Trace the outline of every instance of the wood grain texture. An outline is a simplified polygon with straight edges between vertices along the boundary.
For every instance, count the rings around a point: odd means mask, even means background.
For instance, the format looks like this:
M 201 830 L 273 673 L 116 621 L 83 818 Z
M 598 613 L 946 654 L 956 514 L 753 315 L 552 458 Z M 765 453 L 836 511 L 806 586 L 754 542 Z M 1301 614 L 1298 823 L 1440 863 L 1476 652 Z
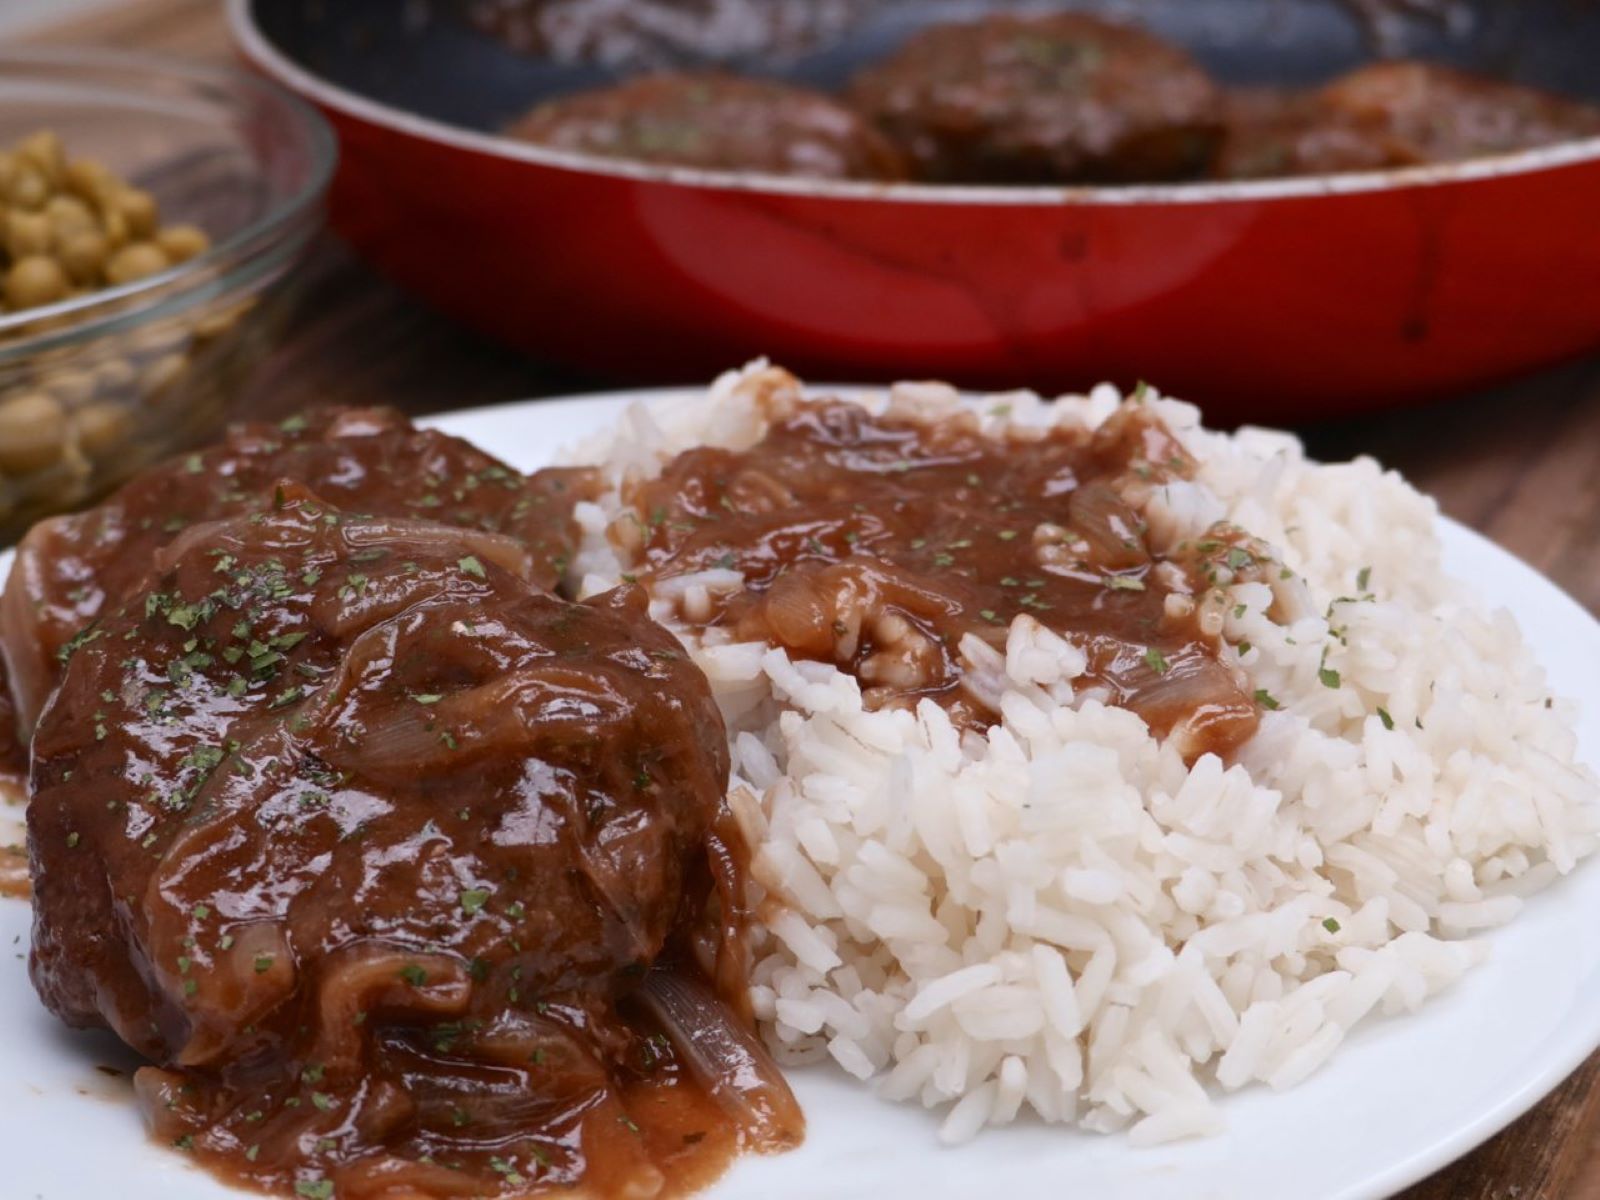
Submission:
M 127 0 L 116 5 L 71 18 L 59 24 L 28 32 L 26 40 L 48 42 L 78 42 L 185 55 L 216 60 L 230 58 L 232 51 L 222 12 L 222 0 Z
M 1438 498 L 1444 512 L 1483 532 L 1553 579 L 1592 611 L 1600 614 L 1600 362 L 1586 362 L 1440 406 L 1301 428 L 1314 455 L 1330 459 L 1370 453 Z M 559 372 L 500 349 L 441 319 L 371 275 L 330 239 L 306 280 L 300 310 L 282 348 L 235 403 L 238 413 L 282 414 L 313 403 L 386 402 L 414 413 L 592 389 L 603 382 Z M 1600 1200 L 1600 1059 L 1597 1054 L 1531 1112 L 1479 1149 L 1403 1195 L 1408 1200 Z M 216 59 L 230 55 L 217 0 L 140 0 L 51 30 L 49 40 L 95 41 Z

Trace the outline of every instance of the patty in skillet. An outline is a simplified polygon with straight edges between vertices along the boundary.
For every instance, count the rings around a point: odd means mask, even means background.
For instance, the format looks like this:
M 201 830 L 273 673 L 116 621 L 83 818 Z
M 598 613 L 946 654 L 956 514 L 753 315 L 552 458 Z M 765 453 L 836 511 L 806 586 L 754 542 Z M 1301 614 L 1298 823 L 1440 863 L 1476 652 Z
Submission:
M 574 94 L 540 105 L 505 130 L 515 139 L 567 151 L 662 164 L 822 179 L 894 181 L 905 177 L 904 161 L 896 148 L 857 113 L 824 94 L 772 80 L 739 77 L 713 72 L 651 74 L 608 88 Z
M 1108 182 L 1181 179 L 1206 168 L 1221 132 L 1218 88 L 1182 49 L 1137 29 L 1082 14 L 1064 13 L 1043 16 L 995 15 L 974 23 L 935 26 L 916 35 L 889 59 L 858 74 L 848 91 L 852 102 L 910 155 L 917 177 L 934 182 L 1011 183 Z
M 1600 134 L 1600 109 L 1532 87 L 1482 77 L 1435 64 L 1395 60 L 1364 67 L 1310 93 L 1242 93 L 1230 100 L 1227 136 L 1214 171 L 1221 178 L 1270 178 L 1438 164 L 1532 149 Z

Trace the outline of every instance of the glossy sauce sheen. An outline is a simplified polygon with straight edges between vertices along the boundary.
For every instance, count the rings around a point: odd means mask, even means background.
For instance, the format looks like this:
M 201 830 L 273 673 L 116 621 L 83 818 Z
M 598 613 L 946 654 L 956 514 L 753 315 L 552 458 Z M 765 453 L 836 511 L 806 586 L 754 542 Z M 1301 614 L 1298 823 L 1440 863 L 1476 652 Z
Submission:
M 687 620 L 721 627 L 740 640 L 767 640 L 800 657 L 837 663 L 857 676 L 871 705 L 936 698 L 970 725 L 985 726 L 996 716 L 964 685 L 959 643 L 970 634 L 1003 651 L 1012 620 L 1028 616 L 1084 649 L 1089 669 L 1077 686 L 1137 712 L 1159 733 L 1180 736 L 1185 756 L 1233 750 L 1257 728 L 1257 704 L 1222 659 L 1220 632 L 1206 633 L 1203 617 L 1221 564 L 1256 565 L 1226 532 L 1170 558 L 1152 552 L 1137 510 L 1125 498 L 1192 471 L 1193 461 L 1160 422 L 1137 405 L 1126 406 L 1096 432 L 1059 428 L 1037 438 L 985 436 L 969 414 L 929 424 L 840 401 L 796 402 L 777 415 L 762 442 L 743 452 L 706 448 L 687 451 L 628 497 L 641 523 L 645 561 L 654 580 L 706 570 L 739 570 L 745 585 Z
M 345 514 L 289 483 L 263 511 L 194 528 L 157 553 L 149 579 L 73 644 L 60 688 L 35 733 L 29 830 L 36 900 L 32 976 L 45 1002 L 71 1025 L 106 1025 L 154 1063 L 136 1082 L 157 1135 L 231 1177 L 290 1194 L 355 1200 L 527 1194 L 582 1184 L 598 1197 L 670 1195 L 715 1175 L 740 1145 L 773 1148 L 799 1140 L 799 1118 L 757 1129 L 728 1121 L 635 996 L 648 972 L 671 971 L 737 1010 L 746 1002 L 740 924 L 742 851 L 725 811 L 726 737 L 706 682 L 629 588 L 577 606 L 530 587 L 531 556 L 516 540 L 417 521 Z
M 525 476 L 458 438 L 418 428 L 392 409 L 326 409 L 277 424 L 236 425 L 220 444 L 144 471 L 99 507 L 38 523 L 21 543 L 0 603 L 0 635 L 10 686 L 0 717 L 17 736 L 0 733 L 0 749 L 13 771 L 25 770 L 26 737 L 59 676 L 62 649 L 100 616 L 108 603 L 140 583 L 157 551 L 196 524 L 267 507 L 280 480 L 300 482 L 347 511 L 420 518 L 467 529 L 510 534 L 529 548 L 535 583 L 553 588 L 572 546 L 571 501 L 585 486 L 583 471 L 556 470 Z

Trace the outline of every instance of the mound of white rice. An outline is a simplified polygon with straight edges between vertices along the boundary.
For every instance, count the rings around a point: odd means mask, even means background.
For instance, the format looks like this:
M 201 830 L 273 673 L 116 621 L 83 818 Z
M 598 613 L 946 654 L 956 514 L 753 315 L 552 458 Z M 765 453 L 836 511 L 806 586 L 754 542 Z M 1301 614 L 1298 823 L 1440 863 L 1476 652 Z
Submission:
M 933 702 L 912 711 L 866 711 L 852 676 L 761 646 L 679 632 L 714 685 L 728 720 L 736 766 L 731 798 L 753 844 L 766 928 L 755 971 L 755 1008 L 783 1062 L 831 1060 L 891 1098 L 949 1107 L 941 1137 L 957 1142 L 1022 1111 L 1150 1143 L 1219 1129 L 1215 1092 L 1257 1082 L 1288 1088 L 1318 1069 L 1362 1018 L 1413 1011 L 1482 957 L 1469 935 L 1513 918 L 1526 897 L 1595 849 L 1600 787 L 1575 760 L 1569 712 L 1550 696 L 1508 613 L 1485 614 L 1440 569 L 1433 503 L 1371 461 L 1315 465 L 1292 436 L 1252 429 L 1230 436 L 1204 430 L 1192 405 L 1149 397 L 1201 466 L 1196 481 L 1163 487 L 1144 512 L 1157 546 L 1196 536 L 1227 518 L 1270 544 L 1304 584 L 1300 615 L 1287 625 L 1271 619 L 1267 584 L 1235 582 L 1226 634 L 1268 705 L 1258 733 L 1231 766 L 1208 754 L 1189 767 L 1130 712 L 1073 696 L 1082 654 L 1025 616 L 1012 624 L 1004 656 L 969 639 L 966 668 L 996 700 L 1003 719 L 983 736 L 959 733 Z M 609 464 L 613 493 L 580 513 L 589 537 L 577 567 L 588 594 L 614 585 L 630 567 L 605 532 L 622 510 L 616 486 L 693 444 L 748 446 L 763 433 L 757 395 L 795 381 L 758 365 L 671 409 L 632 412 L 611 437 L 576 456 Z M 975 401 L 989 425 L 1102 422 L 1122 398 L 1107 386 L 1048 404 L 1026 393 Z M 910 385 L 862 402 L 936 415 L 964 402 L 942 385 Z M 738 586 L 737 575 L 658 587 L 655 611 L 670 624 L 701 589 Z

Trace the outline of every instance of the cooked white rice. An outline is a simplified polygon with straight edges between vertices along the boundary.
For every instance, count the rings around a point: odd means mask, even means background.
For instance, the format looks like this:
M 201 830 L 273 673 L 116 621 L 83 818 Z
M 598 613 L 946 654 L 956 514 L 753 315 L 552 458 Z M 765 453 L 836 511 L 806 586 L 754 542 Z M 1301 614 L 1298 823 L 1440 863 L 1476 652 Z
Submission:
M 833 667 L 677 628 L 715 688 L 728 720 L 735 766 L 731 799 L 753 845 L 766 925 L 754 974 L 756 1013 L 784 1063 L 831 1060 L 891 1098 L 948 1107 L 940 1136 L 955 1143 L 1023 1111 L 1148 1143 L 1218 1130 L 1217 1092 L 1255 1083 L 1288 1088 L 1321 1066 L 1362 1018 L 1413 1011 L 1483 957 L 1470 935 L 1513 918 L 1525 898 L 1595 849 L 1600 786 L 1575 760 L 1570 711 L 1550 694 L 1509 613 L 1484 613 L 1441 569 L 1433 503 L 1372 461 L 1312 464 L 1294 437 L 1270 431 L 1208 432 L 1192 405 L 1150 398 L 1201 466 L 1196 481 L 1163 487 L 1144 512 L 1157 546 L 1193 537 L 1225 518 L 1272 544 L 1304 584 L 1297 620 L 1274 622 L 1267 584 L 1235 583 L 1227 631 L 1254 683 L 1278 703 L 1231 766 L 1208 754 L 1189 767 L 1132 713 L 1072 694 L 1083 654 L 1024 615 L 1011 626 L 1004 656 L 969 639 L 966 665 L 1003 717 L 985 736 L 959 733 L 935 703 L 910 711 L 865 711 L 856 680 Z M 763 433 L 755 395 L 794 381 L 758 364 L 671 408 L 631 412 L 615 432 L 575 456 L 608 464 L 614 485 L 697 443 L 746 447 Z M 975 401 L 991 426 L 1102 422 L 1122 398 L 1107 386 L 1050 404 L 1024 393 Z M 588 594 L 616 584 L 629 554 L 605 534 L 621 510 L 617 490 L 580 513 L 588 536 L 576 567 Z M 654 609 L 669 623 L 741 581 L 735 572 L 707 572 L 658 587 Z M 914 384 L 861 402 L 936 415 L 966 402 L 945 386 Z

